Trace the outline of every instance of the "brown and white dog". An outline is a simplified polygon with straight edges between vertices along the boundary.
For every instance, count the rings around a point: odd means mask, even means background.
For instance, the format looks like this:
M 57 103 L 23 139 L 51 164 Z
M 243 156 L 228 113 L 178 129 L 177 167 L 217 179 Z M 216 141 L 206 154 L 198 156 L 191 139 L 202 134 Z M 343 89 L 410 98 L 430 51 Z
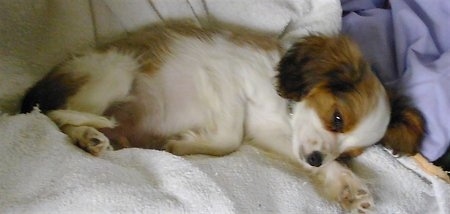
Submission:
M 74 56 L 57 67 L 28 91 L 23 101 L 22 112 L 30 112 L 36 105 L 45 113 L 81 148 L 94 155 L 113 148 L 135 147 L 148 148 L 162 148 L 176 155 L 200 154 L 223 155 L 233 152 L 245 141 L 250 141 L 254 144 L 298 163 L 311 173 L 313 179 L 318 180 L 322 189 L 329 197 L 340 202 L 343 207 L 354 212 L 364 213 L 370 211 L 373 206 L 373 200 L 365 184 L 348 169 L 335 160 L 346 155 L 355 156 L 365 148 L 379 142 L 401 153 L 414 153 L 423 135 L 423 119 L 418 111 L 406 103 L 401 96 L 390 96 L 364 60 L 356 45 L 344 36 L 310 36 L 302 38 L 287 51 L 283 50 L 278 39 L 265 35 L 241 30 L 210 27 L 198 27 L 188 23 L 172 22 L 152 26 L 82 55 Z

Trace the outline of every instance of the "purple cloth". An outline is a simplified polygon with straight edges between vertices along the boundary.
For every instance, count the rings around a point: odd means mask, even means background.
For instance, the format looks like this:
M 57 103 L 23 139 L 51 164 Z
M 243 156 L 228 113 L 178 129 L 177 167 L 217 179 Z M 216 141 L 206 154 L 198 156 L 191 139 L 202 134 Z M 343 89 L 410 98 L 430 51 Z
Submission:
M 343 32 L 353 38 L 360 46 L 365 56 L 372 64 L 373 69 L 384 83 L 398 88 L 411 96 L 416 106 L 423 112 L 427 122 L 427 134 L 420 149 L 422 154 L 432 162 L 444 154 L 450 143 L 450 0 L 394 0 L 390 1 L 378 0 L 341 0 L 343 11 Z

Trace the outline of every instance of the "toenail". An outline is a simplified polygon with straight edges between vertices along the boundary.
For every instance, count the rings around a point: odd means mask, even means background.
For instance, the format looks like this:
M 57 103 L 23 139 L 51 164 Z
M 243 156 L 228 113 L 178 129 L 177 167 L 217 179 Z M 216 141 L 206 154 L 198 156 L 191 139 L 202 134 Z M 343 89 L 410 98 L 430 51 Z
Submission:
M 366 209 L 370 207 L 371 206 L 370 203 L 366 202 L 364 203 L 363 204 L 362 202 L 361 207 Z
M 368 193 L 364 190 L 361 189 L 357 191 L 357 195 L 364 195 Z
M 95 146 L 101 143 L 101 140 L 97 138 L 93 138 L 90 140 L 93 146 Z

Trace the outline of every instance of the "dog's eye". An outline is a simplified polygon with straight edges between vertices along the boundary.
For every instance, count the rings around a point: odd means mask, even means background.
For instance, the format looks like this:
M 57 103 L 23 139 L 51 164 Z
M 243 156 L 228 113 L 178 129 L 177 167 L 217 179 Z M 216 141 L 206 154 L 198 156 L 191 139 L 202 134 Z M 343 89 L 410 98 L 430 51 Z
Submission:
M 344 126 L 344 122 L 341 113 L 339 111 L 335 111 L 333 115 L 332 122 L 331 127 L 332 125 L 332 131 L 334 132 L 338 132 L 342 133 L 343 131 Z

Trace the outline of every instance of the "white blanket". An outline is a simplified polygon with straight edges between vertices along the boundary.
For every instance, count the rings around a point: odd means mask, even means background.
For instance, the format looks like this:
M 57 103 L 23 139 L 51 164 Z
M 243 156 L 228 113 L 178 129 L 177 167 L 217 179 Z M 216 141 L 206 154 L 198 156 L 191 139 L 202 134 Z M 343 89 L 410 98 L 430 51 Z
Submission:
M 220 20 L 240 24 L 279 35 L 289 43 L 293 37 L 316 32 L 328 34 L 337 32 L 340 27 L 340 12 L 339 0 L 250 0 L 246 1 L 232 0 L 217 1 L 211 0 L 135 0 L 131 1 L 111 0 L 72 1 L 60 0 L 37 0 L 33 1 L 0 1 L 0 30 L 0 112 L 10 113 L 0 115 L 0 213 L 326 213 L 342 213 L 341 207 L 319 196 L 308 179 L 297 167 L 270 156 L 251 146 L 243 146 L 236 153 L 223 157 L 195 156 L 179 157 L 160 151 L 137 149 L 126 149 L 107 153 L 99 157 L 94 157 L 82 151 L 70 143 L 69 139 L 45 116 L 36 111 L 29 114 L 12 115 L 18 110 L 24 90 L 65 57 L 67 53 L 85 48 L 90 44 L 107 40 L 152 22 L 175 18 L 213 17 Z M 450 213 L 450 186 L 436 178 L 425 175 L 409 158 L 401 158 L 400 162 L 379 147 L 373 147 L 353 162 L 351 166 L 358 175 L 366 180 L 375 198 L 378 213 Z

